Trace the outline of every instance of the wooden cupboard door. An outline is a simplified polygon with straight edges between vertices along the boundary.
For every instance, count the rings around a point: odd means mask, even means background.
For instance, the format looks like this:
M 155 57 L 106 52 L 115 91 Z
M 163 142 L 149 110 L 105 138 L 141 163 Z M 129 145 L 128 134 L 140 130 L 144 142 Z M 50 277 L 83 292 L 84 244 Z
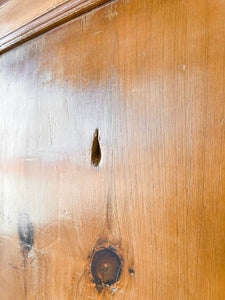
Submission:
M 0 158 L 0 287 L 1 299 L 118 299 L 156 300 L 175 299 L 225 299 L 225 201 L 224 112 L 224 14 L 225 2 L 221 0 L 174 1 L 148 0 L 119 0 L 103 6 L 77 18 L 5 53 L 0 58 Z

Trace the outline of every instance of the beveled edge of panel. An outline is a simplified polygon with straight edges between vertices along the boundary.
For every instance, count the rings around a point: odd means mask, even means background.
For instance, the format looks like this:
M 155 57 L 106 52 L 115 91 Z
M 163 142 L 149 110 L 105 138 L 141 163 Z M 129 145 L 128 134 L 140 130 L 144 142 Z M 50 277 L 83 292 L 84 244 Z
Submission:
M 0 0 L 0 8 L 8 2 L 11 0 Z
M 0 54 L 1 54 L 25 42 L 62 24 L 93 9 L 108 2 L 112 2 L 114 0 L 69 0 L 55 7 L 17 29 L 0 38 Z

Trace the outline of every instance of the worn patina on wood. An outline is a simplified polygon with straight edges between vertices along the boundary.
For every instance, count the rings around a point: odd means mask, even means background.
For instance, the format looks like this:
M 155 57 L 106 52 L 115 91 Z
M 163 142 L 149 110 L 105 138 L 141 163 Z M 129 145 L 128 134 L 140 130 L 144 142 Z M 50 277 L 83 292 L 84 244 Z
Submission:
M 118 0 L 84 14 L 1 55 L 0 60 L 0 283 L 0 299 L 76 299 L 165 300 L 206 300 L 225 299 L 225 238 L 225 224 L 224 85 L 224 16 L 225 2 L 221 0 L 176 1 L 172 0 Z

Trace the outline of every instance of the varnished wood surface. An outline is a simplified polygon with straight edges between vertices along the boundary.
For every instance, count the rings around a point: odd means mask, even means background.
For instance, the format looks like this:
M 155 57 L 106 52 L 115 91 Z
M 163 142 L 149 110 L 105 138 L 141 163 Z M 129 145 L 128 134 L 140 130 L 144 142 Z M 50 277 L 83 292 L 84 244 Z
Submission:
M 220 0 L 198 1 L 121 0 L 86 14 L 28 42 L 0 56 L 0 123 L 0 289 L 1 299 L 157 299 L 196 299 L 225 300 L 225 177 L 224 130 L 224 18 L 225 1 Z M 93 254 L 101 245 L 114 247 L 122 261 L 122 273 L 114 289 L 103 290 L 100 297 L 92 281 L 90 266 Z M 97 128 L 102 160 L 96 168 L 93 162 L 92 151 Z M 29 228 L 34 231 L 34 239 L 25 232 Z
M 46 1 L 43 2 L 44 6 L 42 8 L 41 2 L 37 7 L 33 0 L 28 0 L 31 2 L 29 6 L 26 1 L 26 7 L 21 8 L 20 1 L 16 4 L 14 0 L 14 10 L 8 6 L 0 9 L 0 27 L 2 30 L 0 28 L 0 54 L 1 54 L 31 39 L 48 31 L 72 19 L 106 3 L 110 0 L 72 0 L 64 1 L 55 6 L 53 3 Z

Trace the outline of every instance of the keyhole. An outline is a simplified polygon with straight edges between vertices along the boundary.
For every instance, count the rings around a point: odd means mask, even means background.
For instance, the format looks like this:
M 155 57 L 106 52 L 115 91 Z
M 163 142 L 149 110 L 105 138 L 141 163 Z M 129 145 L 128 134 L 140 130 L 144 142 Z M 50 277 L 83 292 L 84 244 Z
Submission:
M 92 146 L 91 153 L 91 162 L 94 167 L 97 167 L 99 164 L 101 160 L 101 150 L 99 140 L 99 133 L 98 129 L 96 129 L 94 135 Z

